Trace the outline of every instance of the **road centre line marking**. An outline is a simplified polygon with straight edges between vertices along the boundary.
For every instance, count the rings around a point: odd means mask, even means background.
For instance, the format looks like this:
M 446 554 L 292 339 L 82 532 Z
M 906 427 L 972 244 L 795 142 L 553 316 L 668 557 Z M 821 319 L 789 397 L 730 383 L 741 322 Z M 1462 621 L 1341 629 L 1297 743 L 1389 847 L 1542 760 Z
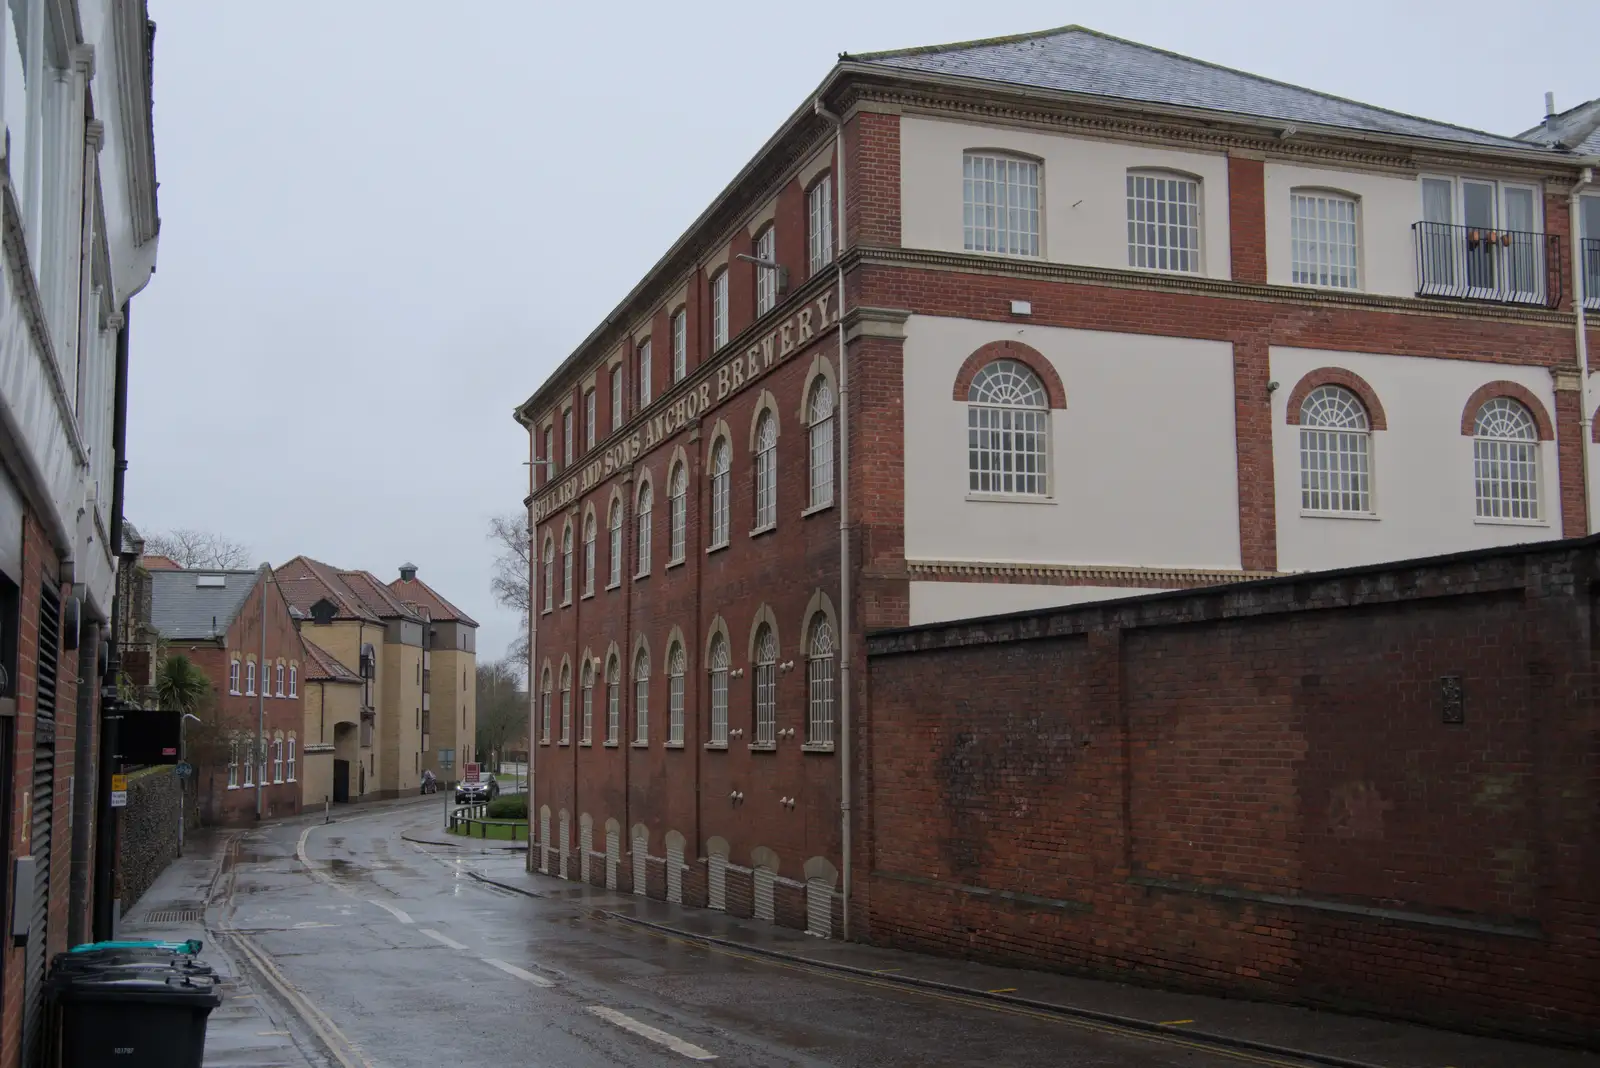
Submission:
M 1159 1026 L 1173 1026 L 1194 1023 L 1194 1019 L 1180 1019 L 1159 1022 Z
M 1018 988 L 1012 987 L 1006 987 L 1004 988 L 997 988 L 988 990 L 987 993 L 993 994 L 1010 993 L 1015 993 Z
M 461 951 L 467 950 L 467 946 L 433 929 L 420 929 L 420 933 L 437 941 L 453 949 Z
M 699 1061 L 708 1061 L 717 1059 L 716 1055 L 698 1046 L 635 1019 L 615 1009 L 606 1006 L 594 1005 L 587 1008 L 588 1012 L 621 1028 L 664 1046 L 689 1059 Z
M 413 918 L 403 910 L 378 900 L 372 899 L 364 899 L 368 903 L 376 906 L 392 914 L 397 920 L 403 924 L 414 924 Z
M 525 970 L 502 960 L 491 958 L 480 958 L 486 963 L 509 974 L 522 979 L 533 985 L 544 988 L 550 988 L 555 985 L 553 981 Z

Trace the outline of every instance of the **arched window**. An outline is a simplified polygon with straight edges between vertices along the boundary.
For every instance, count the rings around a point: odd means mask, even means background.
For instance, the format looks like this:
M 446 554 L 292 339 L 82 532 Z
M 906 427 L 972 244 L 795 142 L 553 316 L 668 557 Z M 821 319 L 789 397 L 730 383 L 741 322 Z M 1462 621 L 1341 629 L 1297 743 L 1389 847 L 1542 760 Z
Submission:
M 297 664 L 291 663 L 288 669 L 288 697 L 293 698 L 298 696 L 297 689 Z
M 634 743 L 641 745 L 648 742 L 648 684 L 650 669 L 649 655 L 646 650 L 640 649 L 636 656 L 634 673 L 635 689 L 636 732 Z
M 562 550 L 562 601 L 563 605 L 570 604 L 572 600 L 573 590 L 573 580 L 574 548 L 572 527 L 569 521 L 564 528 Z
M 585 516 L 584 525 L 584 595 L 593 595 L 596 561 L 596 526 L 594 514 L 591 512 Z
M 672 315 L 671 326 L 673 353 L 673 382 L 681 381 L 687 374 L 686 310 L 680 309 Z
M 775 524 L 777 495 L 777 424 L 771 410 L 763 412 L 759 418 L 755 438 L 754 486 L 755 508 L 755 529 L 759 531 Z
M 241 744 L 238 737 L 232 737 L 229 743 L 229 760 L 227 772 L 227 789 L 236 789 L 239 785 L 240 755 Z
M 572 682 L 570 664 L 563 663 L 561 670 L 561 710 L 560 743 L 564 745 L 570 744 L 572 709 Z
M 772 746 L 776 744 L 776 681 L 778 650 L 776 637 L 771 627 L 763 624 L 758 633 L 756 641 L 756 667 L 754 683 L 754 744 L 760 746 Z
M 619 586 L 622 576 L 623 536 L 623 507 L 620 499 L 612 501 L 608 519 L 609 545 L 609 587 Z
M 257 664 L 253 659 L 246 663 L 246 672 L 245 695 L 254 695 L 256 691 L 256 680 Z
M 236 695 L 240 694 L 240 675 L 241 661 L 236 655 L 230 660 L 229 673 L 229 693 Z
M 1323 385 L 1312 390 L 1300 406 L 1300 457 L 1303 509 L 1311 511 L 1369 513 L 1372 509 L 1369 446 L 1370 426 L 1367 412 L 1355 394 L 1349 390 L 1335 385 Z
M 581 670 L 581 727 L 580 742 L 583 746 L 592 744 L 593 720 L 594 674 L 593 662 L 586 653 Z
M 555 557 L 554 540 L 547 535 L 544 545 L 543 562 L 543 579 L 544 611 L 548 612 L 553 609 L 553 581 Z
M 713 448 L 710 468 L 711 490 L 711 547 L 719 547 L 729 543 L 731 449 L 726 437 L 718 439 Z
M 669 550 L 669 562 L 682 562 L 685 558 L 686 550 L 687 496 L 687 480 L 686 465 L 681 462 L 675 464 L 669 478 L 669 519 L 670 527 Z
M 1478 412 L 1474 426 L 1474 461 L 1476 513 L 1479 518 L 1533 521 L 1539 520 L 1539 438 L 1537 425 L 1532 415 L 1524 405 L 1508 397 L 1496 397 L 1485 403 Z
M 1016 360 L 1002 359 L 990 363 L 977 373 L 969 389 L 969 491 L 976 493 L 1041 496 L 1048 494 L 1049 398 L 1033 370 Z
M 819 375 L 812 385 L 807 406 L 809 429 L 809 507 L 816 508 L 832 503 L 834 491 L 834 452 L 833 435 L 835 400 L 832 387 L 826 378 Z
M 1181 272 L 1198 272 L 1200 268 L 1200 213 L 1199 182 L 1187 176 L 1131 171 L 1126 176 L 1127 199 L 1128 259 L 1129 267 Z
M 280 733 L 273 741 L 273 783 L 280 783 L 284 782 L 284 740 Z
M 258 775 L 260 784 L 266 785 L 268 781 L 268 739 L 262 737 L 259 741 L 258 751 L 259 761 Z
M 543 670 L 541 676 L 540 709 L 541 717 L 540 742 L 547 745 L 551 739 L 551 708 L 552 682 L 550 669 L 547 665 Z
M 281 663 L 276 664 L 275 689 L 275 695 L 278 697 L 285 697 L 285 665 Z
M 256 784 L 256 740 L 252 737 L 247 735 L 238 741 L 243 757 L 243 765 L 244 773 L 242 786 L 249 787 Z
M 728 273 L 725 268 L 711 280 L 712 348 L 715 351 L 726 345 L 729 337 L 728 296 Z
M 833 629 L 826 615 L 819 611 L 813 618 L 809 630 L 807 642 L 808 718 L 806 744 L 816 746 L 833 746 L 834 682 L 834 642 Z
M 756 273 L 756 314 L 759 318 L 776 306 L 778 289 L 778 271 L 757 265 L 755 269 Z M 754 254 L 757 259 L 770 263 L 776 261 L 775 240 L 775 226 L 769 225 L 757 238 L 754 247 Z
M 288 738 L 287 777 L 287 781 L 292 782 L 297 780 L 297 738 L 295 732 L 290 732 Z
M 709 654 L 710 694 L 711 704 L 710 727 L 710 740 L 712 744 L 726 746 L 728 738 L 728 685 L 730 662 L 728 643 L 720 633 L 713 637 Z
M 620 729 L 620 667 L 617 657 L 613 655 L 609 658 L 606 668 L 607 730 L 607 743 L 613 745 L 618 744 Z
M 651 564 L 651 534 L 653 503 L 653 488 L 647 480 L 640 486 L 636 512 L 636 528 L 638 561 L 637 576 L 644 576 L 650 574 Z
M 684 744 L 685 728 L 685 689 L 686 655 L 682 645 L 674 642 L 668 652 L 669 698 L 669 723 L 668 744 L 679 745 Z

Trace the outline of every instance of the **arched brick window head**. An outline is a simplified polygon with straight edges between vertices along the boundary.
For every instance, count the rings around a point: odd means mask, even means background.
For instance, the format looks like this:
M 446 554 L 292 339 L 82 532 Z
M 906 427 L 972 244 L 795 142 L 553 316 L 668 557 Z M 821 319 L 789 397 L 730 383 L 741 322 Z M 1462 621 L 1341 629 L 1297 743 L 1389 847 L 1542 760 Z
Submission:
M 1021 342 L 1008 340 L 987 343 L 976 350 L 964 361 L 953 384 L 952 399 L 961 402 L 968 401 L 973 381 L 984 367 L 998 360 L 1007 359 L 1024 365 L 1037 376 L 1046 394 L 1051 409 L 1065 409 L 1067 405 L 1064 387 L 1052 363 L 1034 348 Z
M 1386 415 L 1377 392 L 1360 375 L 1341 367 L 1321 367 L 1306 373 L 1289 393 L 1286 404 L 1285 422 L 1290 425 L 1301 425 L 1307 398 L 1313 391 L 1326 386 L 1340 387 L 1355 395 L 1365 411 L 1369 429 L 1380 431 L 1387 429 Z

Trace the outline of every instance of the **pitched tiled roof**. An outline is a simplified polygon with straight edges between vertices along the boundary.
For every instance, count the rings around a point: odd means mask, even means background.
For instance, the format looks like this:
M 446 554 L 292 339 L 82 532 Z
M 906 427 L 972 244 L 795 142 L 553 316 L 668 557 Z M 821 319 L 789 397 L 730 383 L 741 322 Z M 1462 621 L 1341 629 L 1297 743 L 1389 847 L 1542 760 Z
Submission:
M 307 666 L 306 677 L 307 681 L 317 681 L 360 684 L 362 680 L 359 675 L 347 668 L 329 652 L 302 636 L 302 640 L 307 656 Z
M 458 622 L 471 627 L 478 627 L 477 622 L 457 608 L 420 579 L 414 577 L 410 579 L 397 579 L 391 582 L 388 588 L 405 603 L 426 609 L 431 619 Z
M 844 57 L 846 61 L 932 74 L 1007 83 L 1126 100 L 1241 114 L 1255 117 L 1481 146 L 1527 148 L 1528 142 L 1396 112 L 1269 79 L 1107 35 L 1075 25 L 1025 35 Z
M 178 562 L 167 556 L 159 554 L 147 554 L 140 557 L 139 564 L 148 571 L 159 571 L 182 570 L 182 566 Z
M 151 622 L 163 638 L 170 640 L 209 640 L 223 637 L 260 577 L 256 570 L 209 571 L 208 570 L 151 570 Z
M 363 603 L 367 609 L 380 618 L 419 618 L 417 613 L 405 605 L 374 575 L 366 571 L 341 571 L 338 576 Z
M 1600 155 L 1600 97 L 1550 117 L 1547 121 L 1519 135 L 1522 140 L 1548 146 L 1553 145 L 1584 155 Z
M 335 618 L 364 620 L 370 622 L 379 622 L 381 618 L 366 607 L 362 599 L 347 586 L 338 570 L 304 555 L 296 557 L 274 570 L 278 583 L 289 603 L 307 615 L 318 600 L 327 599 L 337 607 Z

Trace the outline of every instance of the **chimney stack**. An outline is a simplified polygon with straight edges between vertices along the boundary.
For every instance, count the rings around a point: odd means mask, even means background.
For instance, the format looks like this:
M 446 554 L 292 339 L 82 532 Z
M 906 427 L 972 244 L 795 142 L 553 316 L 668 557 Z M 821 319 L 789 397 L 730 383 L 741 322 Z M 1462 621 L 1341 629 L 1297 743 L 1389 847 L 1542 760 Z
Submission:
M 1545 94 L 1545 114 L 1547 118 L 1554 115 L 1556 111 L 1553 92 L 1547 91 Z
M 400 570 L 399 568 L 401 581 L 411 581 L 415 580 L 418 569 L 417 565 L 410 563 L 401 564 Z

